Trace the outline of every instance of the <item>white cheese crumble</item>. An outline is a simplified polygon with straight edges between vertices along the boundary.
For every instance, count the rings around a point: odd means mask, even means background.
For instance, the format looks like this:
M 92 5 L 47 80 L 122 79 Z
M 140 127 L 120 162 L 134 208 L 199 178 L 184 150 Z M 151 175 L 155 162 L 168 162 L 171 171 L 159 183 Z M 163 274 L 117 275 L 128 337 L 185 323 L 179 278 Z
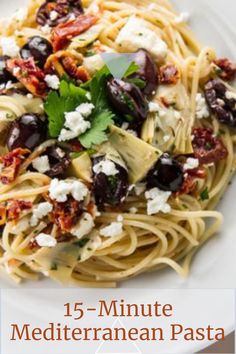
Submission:
M 53 21 L 57 19 L 59 15 L 60 14 L 56 11 L 54 10 L 50 12 L 50 19 Z
M 55 200 L 59 202 L 66 202 L 67 200 L 68 195 L 71 194 L 75 200 L 79 201 L 83 201 L 87 195 L 89 191 L 85 184 L 84 184 L 78 180 L 63 180 L 53 179 L 50 184 L 49 191 L 50 198 Z
M 12 57 L 16 57 L 19 53 L 19 49 L 20 49 L 16 43 L 15 39 L 12 37 L 4 37 L 0 38 L 0 44 L 2 48 L 2 54 L 5 55 Z
M 80 113 L 82 116 L 86 118 L 90 116 L 92 112 L 95 107 L 92 103 L 83 103 L 79 105 L 76 109 L 76 111 Z
M 171 138 L 171 136 L 169 135 L 164 135 L 163 140 L 166 144 Z
M 33 227 L 37 225 L 42 218 L 46 216 L 53 210 L 53 205 L 48 202 L 43 202 L 45 203 L 41 203 L 33 210 L 33 214 L 30 221 L 30 225 Z
M 200 93 L 199 92 L 196 96 L 196 117 L 199 118 L 197 119 L 208 118 L 210 114 L 209 111 L 206 101 L 205 97 Z
M 32 163 L 33 168 L 39 172 L 40 173 L 44 173 L 50 170 L 50 166 L 48 156 L 44 155 L 45 156 L 40 156 L 33 160 Z
M 33 97 L 33 94 L 29 93 L 26 95 L 28 99 L 33 99 L 34 95 Z
M 226 98 L 230 100 L 231 99 L 235 99 L 236 101 L 236 92 L 228 91 L 226 91 L 226 95 L 225 93 Z
M 148 201 L 147 202 L 147 215 L 151 215 L 155 214 L 159 212 L 168 213 L 172 210 L 170 206 L 167 202 L 170 196 L 171 196 L 171 192 L 168 192 L 162 191 L 157 188 L 153 188 L 145 193 L 145 196 Z
M 137 16 L 132 16 L 121 30 L 118 35 L 116 39 L 117 44 L 124 49 L 132 52 L 138 50 L 139 48 L 143 48 L 147 50 L 158 60 L 163 61 L 167 54 L 167 45 L 154 31 L 150 29 L 148 24 L 145 20 L 135 17 Z
M 111 224 L 107 226 L 100 230 L 100 234 L 105 237 L 112 237 L 120 235 L 123 231 L 123 226 L 122 222 L 112 222 Z
M 57 243 L 57 240 L 50 235 L 43 233 L 39 233 L 41 234 L 37 235 L 35 239 L 37 243 L 40 247 L 55 247 Z
M 56 90 L 58 89 L 60 84 L 60 80 L 59 80 L 58 76 L 54 75 L 49 75 L 49 74 L 45 76 L 45 81 L 48 87 L 53 89 Z
M 49 35 L 51 33 L 51 29 L 53 29 L 47 24 L 41 27 L 41 30 L 44 34 Z
M 123 122 L 121 127 L 123 130 L 127 130 L 129 126 L 129 123 L 128 122 L 124 122 L 124 124 Z
M 93 166 L 93 170 L 96 174 L 103 173 L 108 176 L 113 176 L 117 174 L 118 174 L 119 171 L 116 168 L 116 166 L 114 162 L 110 160 L 103 160 L 97 163 L 97 164 Z
M 77 237 L 79 239 L 80 239 L 86 235 L 87 235 L 90 233 L 94 226 L 95 225 L 92 217 L 91 214 L 87 213 L 83 213 L 83 214 L 78 224 L 71 229 L 70 233 Z
M 64 127 L 66 127 L 61 130 L 59 137 L 59 141 L 65 141 L 73 139 L 79 136 L 84 133 L 91 127 L 91 123 L 84 119 L 90 116 L 92 112 L 95 107 L 93 104 L 89 103 L 84 103 L 80 105 L 79 105 L 74 112 L 69 112 L 65 113 L 65 122 Z
M 132 214 L 136 214 L 138 211 L 139 210 L 135 207 L 131 207 L 129 210 L 130 213 Z
M 194 158 L 188 158 L 186 161 L 186 162 L 183 167 L 184 169 L 184 171 L 191 170 L 199 167 L 199 160 Z
M 137 183 L 134 187 L 135 194 L 138 196 L 139 196 L 144 192 L 146 188 L 146 184 L 144 183 Z
M 118 215 L 117 218 L 118 223 L 119 222 L 123 222 L 124 221 L 124 217 L 122 215 Z
M 181 14 L 175 18 L 175 23 L 178 24 L 187 23 L 189 21 L 190 17 L 190 13 L 186 12 L 181 12 L 183 13 L 179 13 Z

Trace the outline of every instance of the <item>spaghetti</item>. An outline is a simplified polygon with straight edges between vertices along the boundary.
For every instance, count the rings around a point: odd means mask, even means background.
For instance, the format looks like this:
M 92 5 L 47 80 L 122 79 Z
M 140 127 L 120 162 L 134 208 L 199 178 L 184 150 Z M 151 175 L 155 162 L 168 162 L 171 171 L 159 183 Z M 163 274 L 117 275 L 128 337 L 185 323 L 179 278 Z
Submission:
M 18 19 L 14 16 L 1 30 L 2 38 L 14 38 L 18 47 L 30 50 L 26 45 L 35 35 L 53 45 L 54 51 L 49 54 L 40 69 L 31 67 L 32 71 L 27 78 L 22 76 L 26 59 L 22 49 L 16 58 L 8 58 L 7 69 L 15 79 L 11 88 L 1 85 L 0 108 L 1 163 L 0 208 L 2 237 L 0 264 L 15 281 L 39 279 L 41 274 L 66 284 L 70 283 L 85 287 L 114 287 L 121 281 L 145 272 L 159 270 L 167 266 L 172 268 L 182 276 L 187 276 L 193 255 L 208 240 L 218 232 L 223 221 L 223 215 L 214 209 L 227 188 L 235 169 L 233 118 L 236 95 L 227 78 L 233 64 L 226 60 L 218 60 L 213 48 L 202 48 L 188 27 L 167 0 L 135 0 L 119 1 L 101 0 L 77 2 L 77 10 L 69 16 L 59 1 L 49 2 L 47 7 L 43 1 L 32 0 L 24 18 Z M 39 126 L 47 126 L 52 114 L 48 109 L 49 95 L 55 95 L 58 88 L 55 76 L 62 82 L 65 75 L 71 79 L 71 84 L 81 88 L 88 95 L 92 94 L 91 83 L 99 71 L 104 69 L 100 53 L 136 53 L 142 49 L 155 63 L 159 78 L 155 90 L 150 94 L 144 94 L 145 76 L 140 77 L 139 62 L 130 77 L 122 78 L 123 82 L 105 75 L 110 84 L 109 107 L 113 115 L 113 125 L 102 132 L 107 135 L 104 142 L 90 146 L 84 138 L 78 140 L 70 124 L 74 116 L 68 114 L 77 112 L 87 129 L 76 133 L 83 137 L 92 128 L 88 116 L 95 118 L 96 104 L 82 101 L 76 110 L 64 110 L 66 123 L 57 135 L 51 133 L 38 141 L 37 146 L 25 146 L 28 138 L 19 145 L 9 143 L 9 131 L 23 126 L 22 116 L 29 114 L 41 119 Z M 133 115 L 126 106 L 126 114 L 118 107 L 112 94 L 113 84 L 119 90 L 124 90 L 124 82 L 128 86 L 133 112 L 140 102 L 133 100 L 138 91 L 148 108 L 145 118 L 140 121 L 141 107 L 137 116 Z M 178 186 L 165 186 L 169 177 L 160 182 L 161 169 L 165 161 L 176 169 L 170 173 L 178 174 Z M 134 34 L 127 29 L 129 21 L 140 23 L 140 47 L 132 47 L 138 38 L 122 39 L 122 31 L 127 37 Z M 59 34 L 62 28 L 66 31 L 79 22 L 79 27 L 87 15 L 86 21 L 95 21 L 80 32 L 76 26 L 74 35 L 64 38 Z M 166 45 L 166 53 L 152 53 L 152 42 L 148 47 L 148 38 L 154 38 L 160 45 Z M 231 114 L 231 123 L 219 114 L 219 109 Z M 20 151 L 12 158 L 12 153 L 17 148 L 28 149 L 24 156 Z M 46 203 L 49 211 L 40 215 L 41 206 Z M 41 162 L 42 155 L 49 166 L 40 166 L 34 161 Z M 144 160 L 150 148 L 150 164 Z M 12 210 L 14 201 L 18 202 L 17 213 Z M 39 78 L 34 87 L 31 75 Z M 106 200 L 106 187 L 112 195 Z M 212 95 L 218 95 L 216 102 L 211 102 Z M 44 93 L 40 93 L 39 86 L 43 82 Z M 37 69 L 42 71 L 44 76 L 37 76 Z M 14 170 L 12 163 L 16 161 L 19 166 Z M 6 55 L 6 48 L 2 45 L 2 55 Z M 52 110 L 61 109 L 58 102 Z M 61 173 L 55 174 L 55 164 Z M 65 134 L 71 135 L 72 139 L 66 139 Z M 122 118 L 114 120 L 114 114 Z M 26 208 L 24 203 L 29 202 L 30 207 Z M 36 222 L 31 221 L 36 214 Z

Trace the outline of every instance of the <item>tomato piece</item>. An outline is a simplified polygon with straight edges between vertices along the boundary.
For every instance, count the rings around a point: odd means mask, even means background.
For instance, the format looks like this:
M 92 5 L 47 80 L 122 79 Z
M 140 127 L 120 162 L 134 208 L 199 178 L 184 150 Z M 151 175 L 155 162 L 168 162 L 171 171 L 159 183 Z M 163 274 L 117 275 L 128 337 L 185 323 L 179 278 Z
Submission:
M 65 47 L 72 38 L 86 31 L 87 30 L 97 22 L 98 18 L 97 16 L 90 14 L 86 14 L 88 15 L 81 15 L 79 16 L 74 20 L 69 21 L 65 23 L 60 24 L 56 27 L 53 29 L 51 38 L 53 46 L 54 52 L 55 52 Z
M 7 207 L 7 215 L 9 220 L 17 220 L 19 217 L 22 211 L 32 209 L 33 205 L 32 202 L 25 201 L 21 200 L 14 200 L 10 202 L 10 203 Z
M 11 59 L 7 60 L 7 70 L 23 84 L 27 89 L 30 92 L 35 96 L 44 97 L 47 93 L 48 89 L 46 84 L 44 80 L 45 76 L 44 72 L 38 67 L 36 65 L 33 58 L 27 59 Z
M 31 151 L 27 149 L 18 148 L 1 157 L 0 155 L 0 163 L 2 163 L 2 170 L 0 174 L 0 181 L 4 184 L 9 184 L 14 181 L 17 176 L 17 174 L 21 165 L 25 159 L 25 155 L 28 155 Z
M 214 135 L 212 129 L 206 128 L 197 128 L 193 130 L 193 137 L 194 137 L 192 142 L 194 153 L 195 158 L 199 159 L 200 164 L 206 164 L 215 163 L 228 157 L 228 152 L 222 140 Z

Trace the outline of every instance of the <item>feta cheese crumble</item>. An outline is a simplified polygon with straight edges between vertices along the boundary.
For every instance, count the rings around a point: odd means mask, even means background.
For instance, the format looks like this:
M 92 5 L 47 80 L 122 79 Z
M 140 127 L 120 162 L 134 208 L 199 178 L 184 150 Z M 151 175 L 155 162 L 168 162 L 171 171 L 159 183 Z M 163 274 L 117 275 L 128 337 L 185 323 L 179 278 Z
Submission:
M 45 203 L 41 203 L 33 210 L 33 214 L 30 221 L 30 225 L 33 227 L 37 225 L 42 218 L 46 216 L 53 210 L 53 206 L 48 202 L 43 202 Z
M 135 194 L 138 196 L 139 196 L 144 192 L 146 188 L 146 184 L 144 183 L 137 183 L 134 187 Z
M 210 114 L 206 101 L 205 97 L 200 93 L 199 92 L 196 96 L 196 116 L 198 119 L 207 118 L 208 118 Z
M 129 210 L 130 213 L 132 214 L 136 214 L 138 211 L 139 210 L 135 207 L 131 207 Z
M 78 224 L 72 228 L 70 232 L 75 236 L 80 239 L 86 235 L 87 235 L 90 233 L 94 226 L 95 225 L 92 217 L 91 214 L 87 213 L 83 213 L 83 214 Z
M 145 193 L 145 196 L 148 201 L 147 202 L 147 215 L 151 215 L 155 214 L 159 212 L 168 213 L 172 210 L 170 206 L 167 202 L 170 196 L 171 196 L 171 192 L 168 192 L 162 191 L 157 188 L 153 188 Z
M 40 247 L 55 247 L 57 243 L 57 240 L 50 235 L 43 233 L 39 233 L 41 234 L 37 235 L 35 239 L 37 243 Z
M 58 76 L 54 75 L 49 75 L 49 74 L 45 76 L 45 81 L 48 87 L 53 89 L 56 90 L 58 89 L 60 84 L 60 80 L 59 80 Z
M 45 156 L 40 156 L 33 160 L 32 163 L 33 168 L 39 172 L 40 173 L 44 173 L 50 170 L 50 166 L 48 156 L 44 155 Z
M 73 139 L 79 136 L 84 133 L 91 127 L 91 123 L 84 119 L 89 117 L 95 107 L 93 104 L 89 103 L 83 103 L 77 107 L 75 111 L 65 113 L 65 122 L 64 127 L 66 127 L 61 130 L 59 137 L 59 141 L 65 141 Z
M 231 99 L 235 99 L 236 101 L 236 92 L 228 91 L 226 91 L 226 95 L 225 93 L 226 98 L 230 100 Z
M 15 39 L 12 37 L 4 37 L 0 38 L 0 44 L 2 48 L 2 54 L 5 55 L 12 57 L 16 57 L 19 53 L 19 49 L 20 49 L 16 43 Z
M 41 27 L 41 30 L 44 34 L 49 35 L 51 33 L 51 29 L 53 29 L 47 24 Z
M 57 11 L 53 10 L 50 12 L 50 19 L 53 21 L 57 19 L 59 15 L 59 13 Z
M 191 170 L 199 167 L 199 160 L 194 158 L 188 158 L 186 161 L 186 162 L 183 167 L 184 169 L 184 171 Z
M 175 18 L 175 23 L 178 24 L 186 23 L 188 22 L 190 18 L 190 14 L 187 12 L 181 12 L 183 13 L 179 13 L 181 14 Z
M 123 226 L 122 222 L 112 222 L 111 224 L 107 226 L 100 230 L 100 234 L 105 237 L 112 237 L 120 235 L 123 231 Z
M 108 176 L 113 176 L 117 174 L 118 174 L 119 171 L 116 168 L 116 166 L 114 162 L 110 160 L 103 160 L 97 163 L 97 164 L 93 166 L 93 170 L 96 174 L 103 173 Z
M 68 195 L 71 194 L 75 200 L 79 201 L 83 201 L 89 192 L 87 186 L 78 180 L 63 180 L 53 179 L 50 184 L 49 191 L 50 198 L 55 200 L 58 202 L 66 202 L 67 200 Z
M 167 46 L 165 42 L 157 35 L 157 33 L 150 29 L 149 25 L 146 21 L 135 16 L 132 16 L 121 30 L 118 35 L 116 39 L 117 44 L 124 49 L 132 52 L 138 50 L 139 48 L 143 48 L 147 50 L 158 60 L 162 61 L 166 57 L 167 53 Z

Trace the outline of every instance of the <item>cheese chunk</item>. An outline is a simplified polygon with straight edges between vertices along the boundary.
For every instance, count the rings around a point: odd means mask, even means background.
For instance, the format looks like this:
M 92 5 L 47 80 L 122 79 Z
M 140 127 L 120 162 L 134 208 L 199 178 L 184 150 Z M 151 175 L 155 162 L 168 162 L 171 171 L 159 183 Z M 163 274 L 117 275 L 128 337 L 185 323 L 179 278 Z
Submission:
M 132 16 L 121 30 L 117 38 L 116 37 L 116 42 L 122 49 L 130 51 L 135 51 L 141 48 L 143 48 L 150 52 L 158 61 L 163 61 L 167 54 L 167 46 L 165 42 L 153 31 L 149 28 L 147 22 L 134 16 Z

